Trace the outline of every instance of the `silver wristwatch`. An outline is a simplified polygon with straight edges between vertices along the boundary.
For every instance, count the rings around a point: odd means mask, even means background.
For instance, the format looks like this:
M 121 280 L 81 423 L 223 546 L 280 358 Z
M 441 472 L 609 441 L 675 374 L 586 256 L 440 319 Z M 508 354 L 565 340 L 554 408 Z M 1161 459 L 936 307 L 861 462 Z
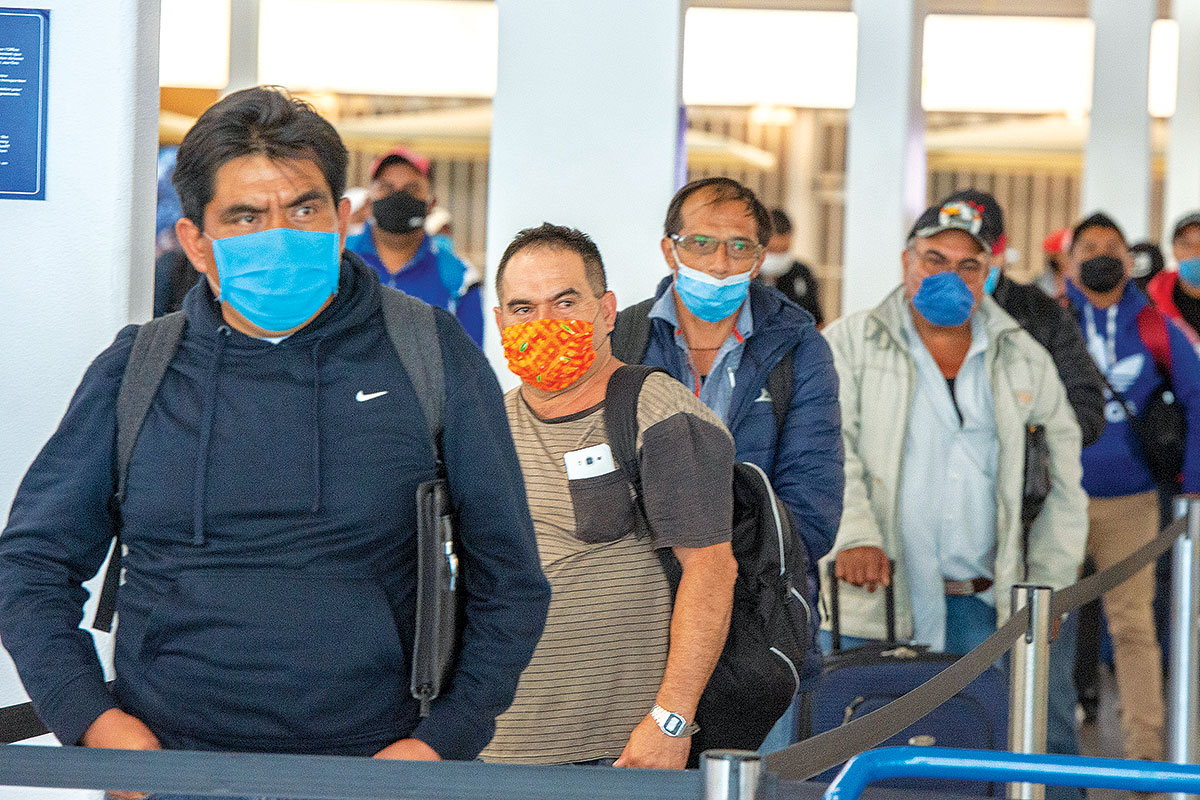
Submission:
M 700 730 L 700 726 L 694 722 L 689 724 L 681 715 L 666 710 L 655 703 L 650 712 L 651 716 L 665 735 L 674 738 L 690 737 Z

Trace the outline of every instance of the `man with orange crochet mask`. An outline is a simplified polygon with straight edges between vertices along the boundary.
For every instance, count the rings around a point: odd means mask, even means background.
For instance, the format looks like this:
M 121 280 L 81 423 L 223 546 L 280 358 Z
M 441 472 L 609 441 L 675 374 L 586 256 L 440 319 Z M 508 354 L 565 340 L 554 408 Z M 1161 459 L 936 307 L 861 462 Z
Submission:
M 510 368 L 523 382 L 505 397 L 544 570 L 553 590 L 546 630 L 521 681 L 512 707 L 498 718 L 496 735 L 481 758 L 503 763 L 602 764 L 620 767 L 683 768 L 687 763 L 697 704 L 725 643 L 737 566 L 731 549 L 733 441 L 719 419 L 680 383 L 660 372 L 647 377 L 637 403 L 639 458 L 647 526 L 633 503 L 626 480 L 612 456 L 605 428 L 604 403 L 608 380 L 622 365 L 612 354 L 609 338 L 616 315 L 616 297 L 608 288 L 599 251 L 586 233 L 548 223 L 520 232 L 502 256 L 495 279 L 499 305 L 494 312 Z M 683 569 L 674 602 L 657 552 L 669 547 Z

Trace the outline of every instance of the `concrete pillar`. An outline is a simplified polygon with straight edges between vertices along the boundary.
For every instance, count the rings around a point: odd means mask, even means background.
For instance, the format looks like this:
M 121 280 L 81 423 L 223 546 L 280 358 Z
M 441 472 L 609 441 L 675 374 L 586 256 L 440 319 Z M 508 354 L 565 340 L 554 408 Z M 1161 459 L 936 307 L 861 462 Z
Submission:
M 925 207 L 926 164 L 924 138 L 924 118 L 921 102 L 921 67 L 926 0 L 854 0 L 858 29 L 855 101 L 848 118 L 847 161 L 845 204 L 842 314 L 874 306 L 899 283 L 901 275 L 900 255 L 912 223 Z
M 793 222 L 793 235 L 791 252 L 811 265 L 817 266 L 819 234 L 819 205 L 816 185 L 818 160 L 817 156 L 818 138 L 817 112 L 805 108 L 799 113 L 795 122 L 790 126 L 784 188 L 784 207 Z
M 150 317 L 152 304 L 158 99 L 159 3 L 142 0 L 106 0 L 102 3 L 81 3 L 76 0 L 6 0 L 5 6 L 50 8 L 49 104 L 46 197 L 44 201 L 0 200 L 0 357 L 0 381 L 4 385 L 0 430 L 0 502 L 5 518 L 19 480 L 60 419 L 88 363 L 109 344 L 123 324 Z M 21 702 L 25 697 L 6 656 L 0 656 L 0 706 Z M 3 797 L 44 797 L 48 793 L 1 789 Z M 102 43 L 102 68 L 97 70 L 97 43 Z
M 1175 112 L 1169 123 L 1169 135 L 1167 148 L 1164 223 L 1165 252 L 1170 257 L 1170 239 L 1174 222 L 1184 214 L 1200 208 L 1200 137 L 1196 136 L 1200 128 L 1200 49 L 1193 44 L 1200 41 L 1200 0 L 1173 0 L 1173 15 L 1179 26 L 1179 43 L 1178 80 Z
M 1144 240 L 1148 233 L 1150 210 L 1151 150 L 1148 99 L 1150 31 L 1158 9 L 1155 0 L 1090 0 L 1090 12 L 1095 25 L 1095 46 L 1093 90 L 1089 132 L 1086 145 L 1080 214 L 1085 216 L 1100 209 L 1111 215 L 1122 227 L 1130 241 Z
M 229 65 L 228 85 L 222 94 L 228 94 L 238 90 L 259 85 L 259 51 L 260 5 L 259 0 L 231 0 L 230 12 Z
M 667 271 L 658 247 L 667 205 L 678 184 L 683 155 L 681 97 L 682 0 L 645 3 L 634 0 L 592 0 L 586 3 L 561 3 L 542 0 L 501 0 L 499 4 L 499 58 L 490 153 L 485 305 L 485 347 L 505 387 L 517 383 L 505 365 L 490 310 L 496 305 L 493 283 L 495 266 L 516 231 L 547 221 L 576 227 L 592 235 L 600 249 L 620 308 L 646 298 Z

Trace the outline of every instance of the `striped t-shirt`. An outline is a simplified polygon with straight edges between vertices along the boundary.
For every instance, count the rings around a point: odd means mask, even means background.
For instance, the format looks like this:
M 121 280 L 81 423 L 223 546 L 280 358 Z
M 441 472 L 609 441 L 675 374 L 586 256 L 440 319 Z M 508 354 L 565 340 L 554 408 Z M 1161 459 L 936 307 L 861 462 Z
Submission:
M 635 727 L 652 707 L 666 664 L 673 601 L 655 547 L 701 547 L 729 541 L 731 533 L 733 441 L 717 417 L 680 384 L 665 374 L 652 374 L 644 384 L 638 403 L 639 453 L 645 505 L 654 533 L 652 539 L 638 520 L 623 474 L 618 470 L 603 475 L 568 481 L 564 455 L 607 442 L 603 405 L 556 419 L 539 419 L 515 390 L 506 395 L 506 406 L 526 486 L 542 566 L 553 590 L 545 631 L 520 681 L 512 707 L 498 718 L 495 737 L 481 755 L 485 761 L 552 764 L 618 757 Z

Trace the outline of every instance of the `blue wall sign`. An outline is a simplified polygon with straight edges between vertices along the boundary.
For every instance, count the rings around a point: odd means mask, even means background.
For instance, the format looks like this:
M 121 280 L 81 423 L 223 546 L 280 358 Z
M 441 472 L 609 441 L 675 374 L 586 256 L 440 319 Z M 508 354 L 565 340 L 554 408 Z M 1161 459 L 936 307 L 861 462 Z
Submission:
M 0 199 L 45 200 L 47 103 L 48 97 L 49 10 L 0 7 Z

